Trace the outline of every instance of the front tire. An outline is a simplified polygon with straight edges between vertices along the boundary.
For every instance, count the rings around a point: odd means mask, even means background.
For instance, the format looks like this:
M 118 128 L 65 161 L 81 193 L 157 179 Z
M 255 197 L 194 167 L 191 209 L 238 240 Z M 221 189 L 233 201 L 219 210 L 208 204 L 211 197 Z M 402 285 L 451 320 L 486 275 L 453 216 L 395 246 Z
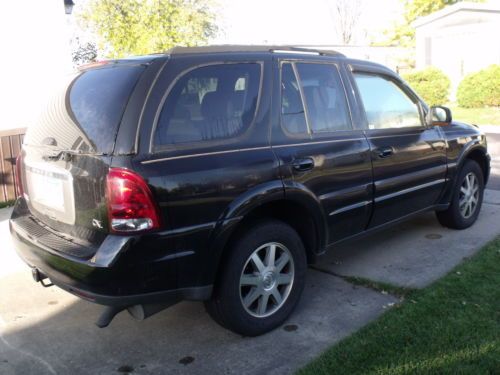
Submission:
M 267 220 L 257 223 L 247 231 L 239 235 L 229 248 L 227 258 L 221 275 L 217 281 L 212 299 L 206 302 L 207 310 L 214 320 L 226 328 L 245 336 L 256 336 L 267 332 L 281 325 L 289 316 L 298 302 L 304 286 L 307 263 L 304 246 L 296 231 L 288 225 L 280 221 L 274 220 Z
M 466 160 L 461 170 L 452 196 L 452 200 L 450 206 L 447 210 L 436 212 L 437 218 L 442 225 L 453 229 L 464 229 L 469 227 L 475 223 L 479 214 L 483 200 L 484 188 L 484 179 L 482 170 L 478 163 L 472 160 Z

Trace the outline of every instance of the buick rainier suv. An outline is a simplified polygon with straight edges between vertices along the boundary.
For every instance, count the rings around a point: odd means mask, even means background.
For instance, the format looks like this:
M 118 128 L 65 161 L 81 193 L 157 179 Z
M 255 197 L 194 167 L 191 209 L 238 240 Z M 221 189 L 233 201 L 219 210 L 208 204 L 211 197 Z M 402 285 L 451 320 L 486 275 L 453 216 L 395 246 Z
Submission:
M 34 280 L 46 286 L 55 285 L 88 301 L 106 306 L 96 325 L 106 327 L 117 313 L 127 309 L 132 316 L 141 320 L 182 300 L 203 301 L 209 314 L 223 327 L 248 337 L 265 333 L 282 324 L 296 307 L 304 287 L 307 266 L 338 245 L 432 209 L 442 225 L 460 230 L 471 226 L 478 217 L 490 168 L 485 136 L 474 126 L 453 121 L 447 107 L 429 107 L 395 72 L 378 64 L 349 58 L 337 52 L 287 47 L 215 46 L 191 48 L 175 48 L 162 54 L 99 62 L 84 66 L 54 89 L 37 121 L 30 125 L 16 166 L 18 198 L 9 223 L 16 251 L 31 268 Z

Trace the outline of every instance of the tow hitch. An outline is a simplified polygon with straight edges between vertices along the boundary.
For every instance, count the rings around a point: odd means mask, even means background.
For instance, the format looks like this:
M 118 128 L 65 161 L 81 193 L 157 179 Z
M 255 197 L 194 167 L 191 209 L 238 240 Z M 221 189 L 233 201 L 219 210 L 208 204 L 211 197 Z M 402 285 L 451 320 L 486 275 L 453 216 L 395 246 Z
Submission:
M 50 287 L 54 285 L 52 282 L 46 283 L 43 281 L 49 278 L 41 272 L 36 268 L 32 268 L 32 276 L 35 282 L 40 282 L 43 287 Z

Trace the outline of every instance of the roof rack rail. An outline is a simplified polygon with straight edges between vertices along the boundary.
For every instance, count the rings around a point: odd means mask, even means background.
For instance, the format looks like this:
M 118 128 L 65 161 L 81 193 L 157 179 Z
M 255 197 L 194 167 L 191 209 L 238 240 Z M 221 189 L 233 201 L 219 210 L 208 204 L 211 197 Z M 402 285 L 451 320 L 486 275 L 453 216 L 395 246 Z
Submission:
M 280 53 L 317 55 L 328 56 L 335 56 L 346 57 L 341 53 L 335 51 L 323 49 L 318 49 L 311 47 L 299 47 L 284 45 L 285 46 L 275 45 L 213 45 L 209 46 L 189 47 L 174 47 L 164 53 L 173 55 L 180 54 L 212 53 L 239 52 L 245 52 Z
M 298 53 L 302 54 L 315 55 L 320 55 L 320 53 L 316 51 L 312 51 L 292 50 L 274 49 L 271 49 L 270 52 L 275 53 L 292 54 L 296 54 Z
M 282 46 L 277 47 L 272 47 L 269 51 L 273 53 L 288 53 L 290 54 L 295 53 L 312 55 L 331 56 L 344 56 L 343 54 L 337 51 L 331 50 L 324 50 L 312 48 L 304 47 Z

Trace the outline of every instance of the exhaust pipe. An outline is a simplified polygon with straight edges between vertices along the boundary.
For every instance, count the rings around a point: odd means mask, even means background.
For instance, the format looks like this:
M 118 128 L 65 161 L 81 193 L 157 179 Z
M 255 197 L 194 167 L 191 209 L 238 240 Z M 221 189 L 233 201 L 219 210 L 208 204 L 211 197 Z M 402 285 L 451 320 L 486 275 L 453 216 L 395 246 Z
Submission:
M 102 313 L 98 320 L 95 324 L 100 328 L 104 328 L 108 326 L 117 314 L 126 309 L 133 318 L 137 320 L 141 321 L 173 305 L 181 301 L 180 297 L 179 299 L 176 298 L 166 302 L 151 304 L 139 304 L 131 306 L 107 306 Z
M 132 317 L 137 320 L 143 320 L 167 308 L 180 301 L 181 300 L 175 300 L 156 304 L 148 304 L 136 305 L 128 307 L 127 310 Z

